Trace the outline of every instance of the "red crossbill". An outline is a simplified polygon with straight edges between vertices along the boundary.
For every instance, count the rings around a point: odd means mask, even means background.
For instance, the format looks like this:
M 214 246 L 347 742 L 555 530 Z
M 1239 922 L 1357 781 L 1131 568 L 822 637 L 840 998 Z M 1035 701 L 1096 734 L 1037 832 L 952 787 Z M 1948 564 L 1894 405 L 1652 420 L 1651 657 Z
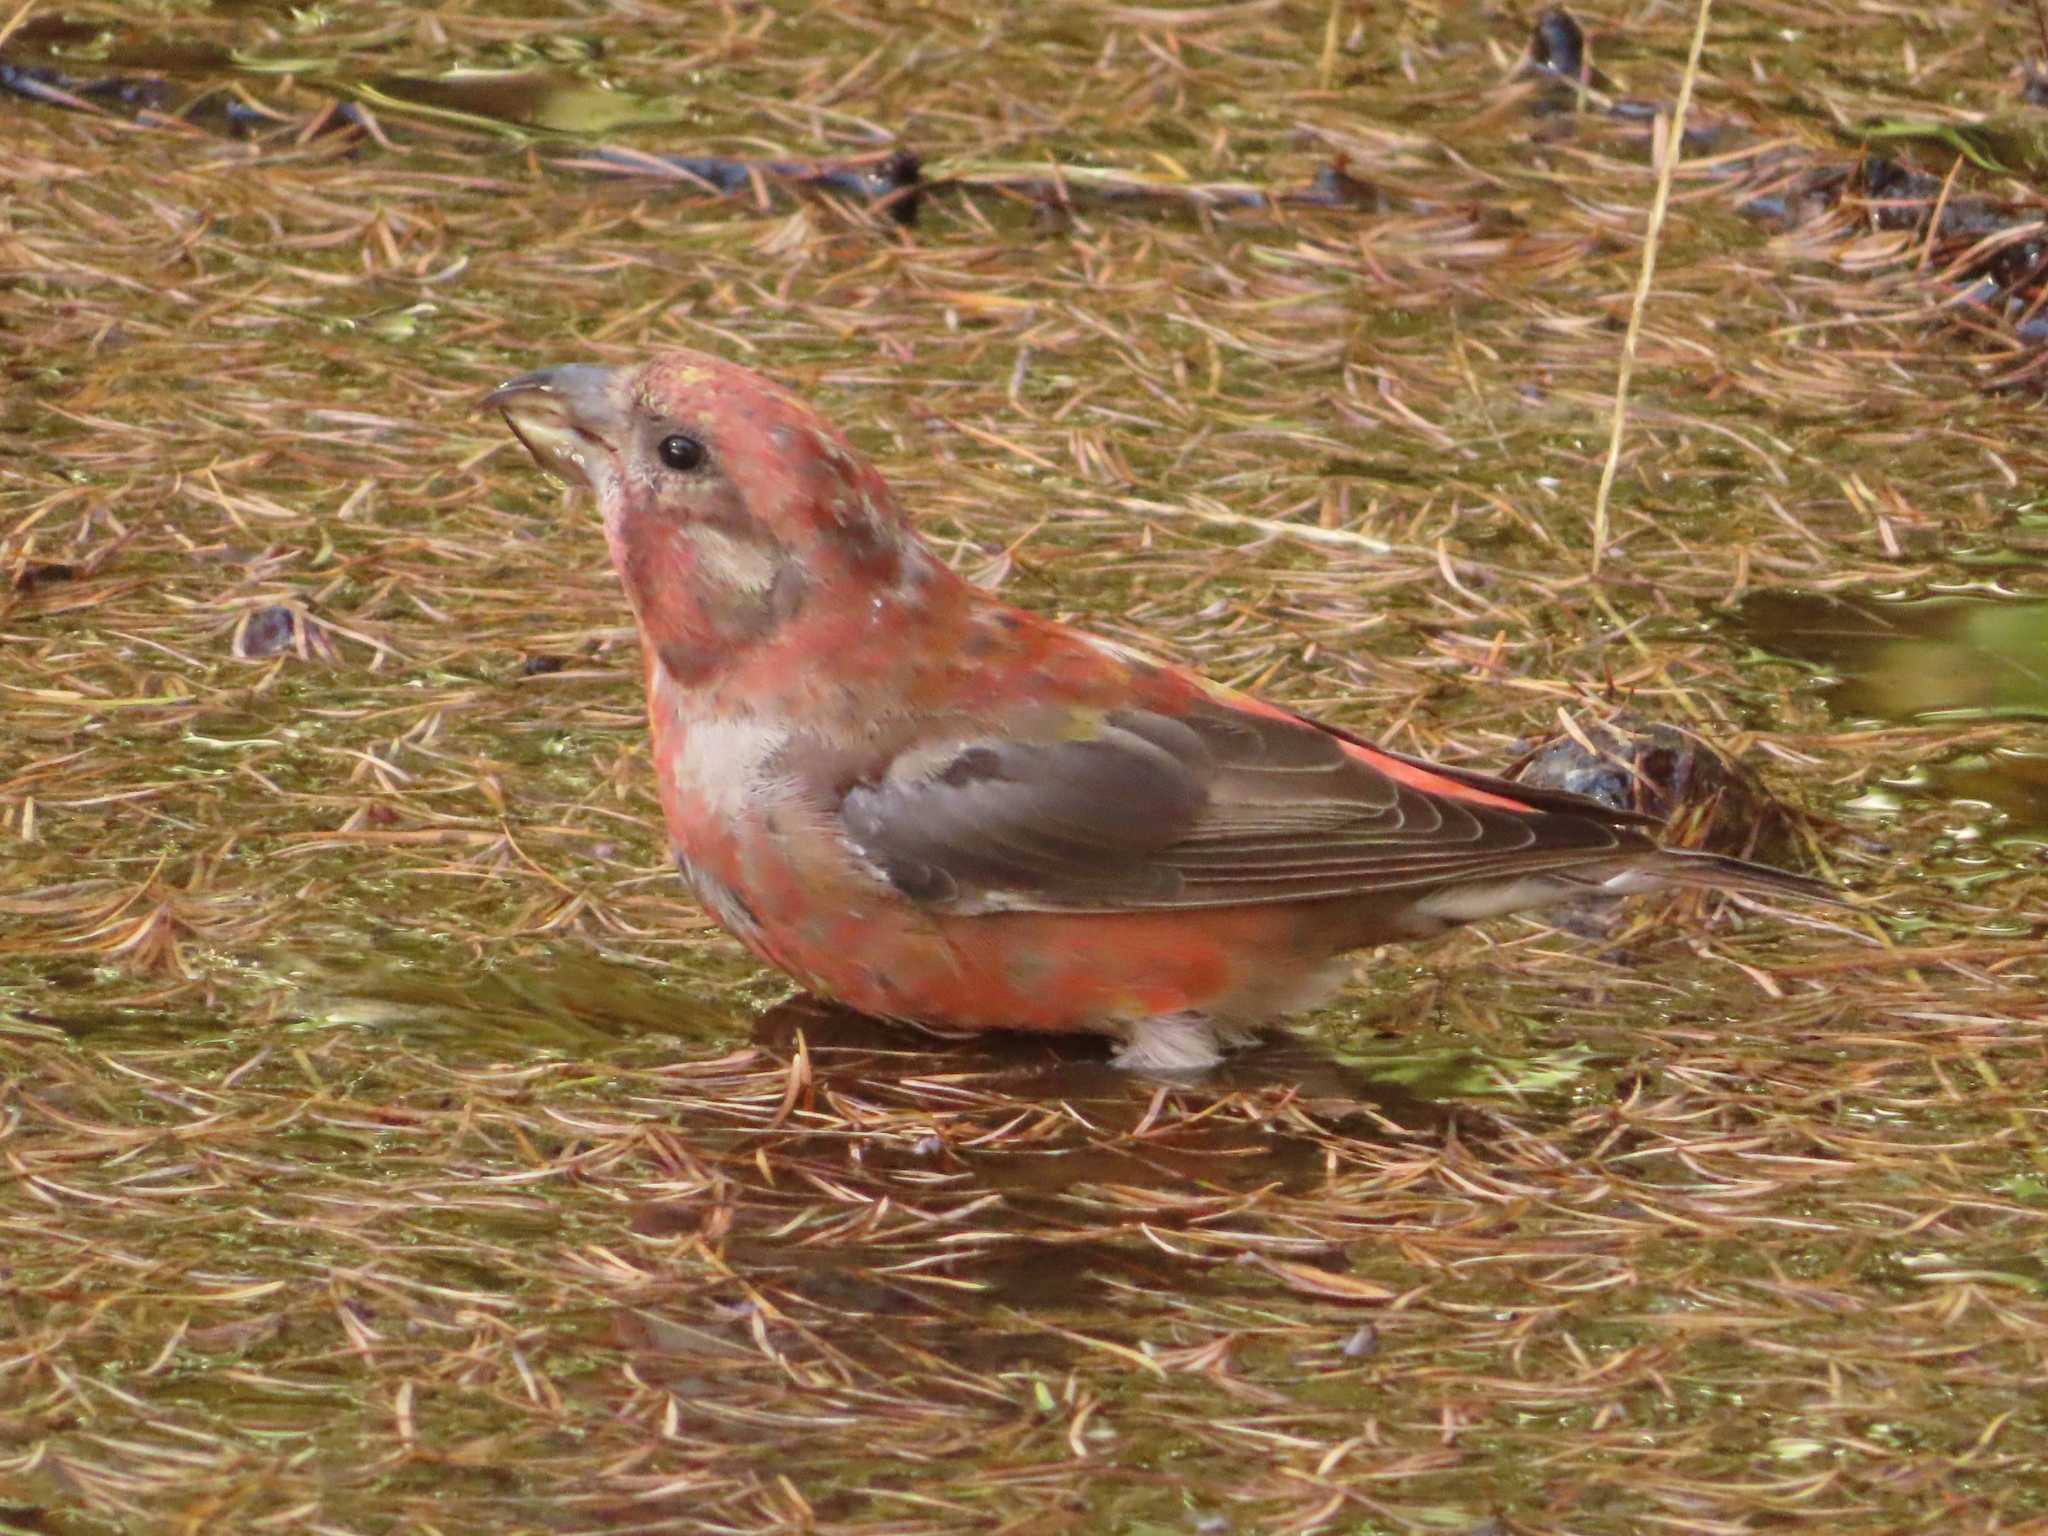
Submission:
M 957 1029 L 1092 1032 L 1119 1039 L 1123 1064 L 1154 1070 L 1198 1069 L 1261 1021 L 1312 1005 L 1346 974 L 1346 951 L 1584 895 L 1674 882 L 1824 898 L 1820 884 L 1753 863 L 1658 847 L 1652 820 L 1578 797 L 1414 759 L 1004 602 L 962 579 L 918 539 L 881 475 L 808 405 L 753 372 L 681 350 L 629 369 L 563 366 L 518 377 L 487 396 L 543 467 L 595 493 L 612 559 L 640 628 L 658 793 L 681 874 L 711 914 L 763 962 L 863 1013 Z

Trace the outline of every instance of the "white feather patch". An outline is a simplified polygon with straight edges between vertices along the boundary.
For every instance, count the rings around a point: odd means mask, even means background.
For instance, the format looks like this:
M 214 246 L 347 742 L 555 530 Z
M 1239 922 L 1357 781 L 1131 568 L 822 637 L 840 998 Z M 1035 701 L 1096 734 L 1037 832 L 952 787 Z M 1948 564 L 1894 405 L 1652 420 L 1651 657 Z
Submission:
M 701 802 L 714 816 L 737 821 L 755 804 L 759 790 L 770 780 L 770 763 L 785 748 L 790 734 L 784 727 L 750 716 L 692 717 L 677 708 L 670 731 L 675 747 L 669 762 L 675 786 Z
M 1201 1072 L 1217 1064 L 1223 1055 L 1214 1024 L 1203 1014 L 1181 1013 L 1140 1018 L 1127 1024 L 1126 1043 L 1114 1054 L 1115 1065 L 1122 1069 L 1151 1074 L 1177 1075 Z

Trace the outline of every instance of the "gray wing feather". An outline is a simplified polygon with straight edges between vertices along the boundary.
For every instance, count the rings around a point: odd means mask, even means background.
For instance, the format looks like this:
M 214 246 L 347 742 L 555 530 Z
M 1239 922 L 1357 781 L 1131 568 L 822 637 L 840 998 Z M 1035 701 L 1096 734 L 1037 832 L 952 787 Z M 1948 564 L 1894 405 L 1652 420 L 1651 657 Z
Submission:
M 843 797 L 842 825 L 855 850 L 904 894 L 941 910 L 1117 911 L 1315 900 L 1560 870 L 1650 850 L 1649 839 L 1598 804 L 1553 796 L 1528 812 L 1474 803 L 1405 785 L 1345 748 L 1344 739 L 1306 720 L 1247 716 L 1218 706 L 1177 718 L 1135 709 L 1111 713 L 1084 739 L 972 739 L 905 756 L 874 782 L 856 784 Z M 1461 773 L 1456 780 L 1515 798 L 1515 787 Z

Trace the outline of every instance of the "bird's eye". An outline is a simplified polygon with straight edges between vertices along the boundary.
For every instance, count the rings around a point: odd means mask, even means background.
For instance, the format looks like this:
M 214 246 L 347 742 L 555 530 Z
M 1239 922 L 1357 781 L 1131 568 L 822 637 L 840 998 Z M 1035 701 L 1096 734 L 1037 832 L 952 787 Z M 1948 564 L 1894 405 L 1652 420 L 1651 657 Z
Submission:
M 677 434 L 664 438 L 659 445 L 658 451 L 661 461 L 670 469 L 686 472 L 702 467 L 707 455 L 703 443 L 692 436 Z

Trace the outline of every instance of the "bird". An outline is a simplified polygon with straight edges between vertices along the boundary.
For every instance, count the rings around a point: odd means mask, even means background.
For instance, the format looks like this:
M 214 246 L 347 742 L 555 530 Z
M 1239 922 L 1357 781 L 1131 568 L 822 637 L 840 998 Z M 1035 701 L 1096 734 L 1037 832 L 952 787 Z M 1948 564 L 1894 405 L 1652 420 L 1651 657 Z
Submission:
M 1319 1005 L 1352 973 L 1352 952 L 1589 895 L 1684 885 L 1837 902 L 1822 881 L 1733 857 L 1659 845 L 1654 817 L 1406 754 L 995 596 L 955 571 L 919 537 L 884 477 L 809 403 L 756 371 L 706 353 L 671 349 L 624 367 L 575 362 L 518 375 L 483 397 L 545 471 L 594 495 L 612 562 L 638 626 L 656 786 L 676 867 L 703 909 L 760 961 L 820 996 L 880 1018 L 958 1032 L 1006 1030 L 1110 1036 L 1117 1065 L 1156 1075 L 1200 1074 L 1275 1019 Z

